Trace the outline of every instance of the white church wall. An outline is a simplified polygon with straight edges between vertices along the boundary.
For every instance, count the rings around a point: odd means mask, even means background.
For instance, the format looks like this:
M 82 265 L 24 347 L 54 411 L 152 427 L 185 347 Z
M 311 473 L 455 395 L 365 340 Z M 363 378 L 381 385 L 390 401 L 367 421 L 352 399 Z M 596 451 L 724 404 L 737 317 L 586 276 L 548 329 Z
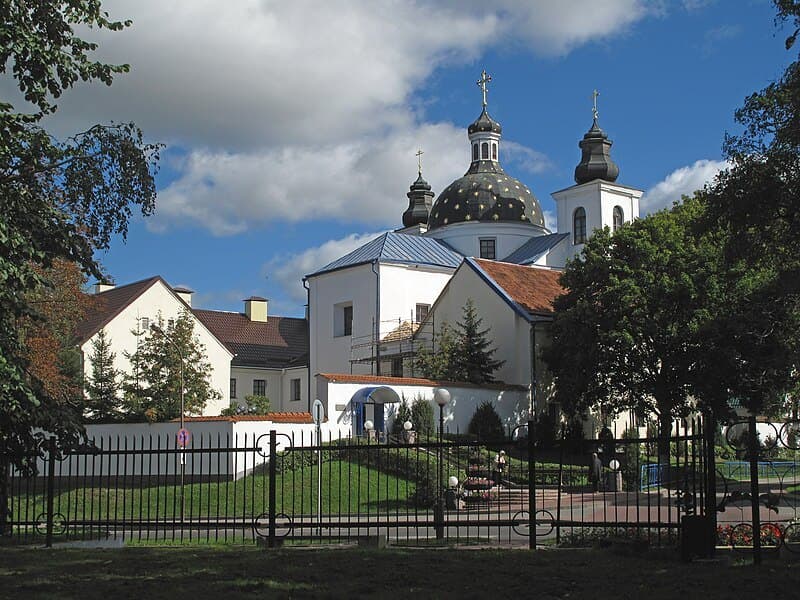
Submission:
M 104 328 L 115 356 L 114 368 L 124 373 L 131 373 L 130 362 L 125 354 L 133 354 L 137 348 L 137 338 L 132 332 L 140 326 L 142 318 L 147 318 L 150 324 L 155 323 L 160 313 L 166 325 L 169 319 L 177 319 L 186 308 L 165 285 L 157 281 L 117 315 Z M 202 414 L 207 415 L 218 415 L 221 410 L 229 405 L 229 387 L 231 354 L 208 330 L 199 320 L 190 313 L 194 323 L 194 333 L 198 340 L 204 345 L 211 368 L 210 386 L 221 393 L 220 400 L 208 403 Z M 91 378 L 92 369 L 91 358 L 93 340 L 97 337 L 97 333 L 80 347 L 84 358 L 84 375 Z
M 460 222 L 441 227 L 428 232 L 426 236 L 441 240 L 447 243 L 463 255 L 480 258 L 480 239 L 496 239 L 496 259 L 500 260 L 509 255 L 533 237 L 537 235 L 545 235 L 544 231 L 528 224 L 503 222 Z
M 624 221 L 629 222 L 639 217 L 639 200 L 643 192 L 639 190 L 618 184 L 600 180 L 596 180 L 579 185 L 576 185 L 553 193 L 552 196 L 556 202 L 559 232 L 573 232 L 573 222 L 574 214 L 577 208 L 583 207 L 586 212 L 586 232 L 589 237 L 594 230 L 606 226 L 613 227 L 613 208 L 618 205 L 622 210 Z M 570 248 L 568 258 L 582 250 L 583 244 L 574 244 L 574 236 L 568 240 Z
M 319 275 L 309 279 L 310 297 L 310 328 L 309 332 L 310 356 L 310 366 L 312 374 L 323 372 L 350 372 L 351 345 L 359 342 L 368 343 L 373 332 L 376 304 L 376 292 L 377 276 L 372 270 L 370 263 Z M 353 310 L 352 335 L 338 335 L 335 329 L 336 311 L 346 304 L 352 305 Z M 363 365 L 353 364 L 354 372 L 369 373 L 369 364 Z
M 381 264 L 380 269 L 381 304 L 380 309 L 381 329 L 380 333 L 382 338 L 404 321 L 414 321 L 417 303 L 432 305 L 452 276 L 453 270 L 436 270 L 420 265 L 403 265 Z
M 466 262 L 457 271 L 435 305 L 433 316 L 437 332 L 444 321 L 453 326 L 463 319 L 463 308 L 468 299 L 472 299 L 478 315 L 483 321 L 481 327 L 489 330 L 489 337 L 497 351 L 494 356 L 498 360 L 505 361 L 504 365 L 493 374 L 495 378 L 506 383 L 527 386 L 530 382 L 530 327 L 527 321 L 515 313 L 512 309 Z

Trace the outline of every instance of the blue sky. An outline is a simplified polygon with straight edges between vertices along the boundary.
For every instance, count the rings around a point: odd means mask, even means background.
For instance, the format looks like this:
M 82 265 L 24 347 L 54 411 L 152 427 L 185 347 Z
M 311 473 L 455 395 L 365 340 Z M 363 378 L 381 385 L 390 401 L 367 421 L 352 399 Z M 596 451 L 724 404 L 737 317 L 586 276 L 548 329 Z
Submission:
M 408 187 L 416 176 L 416 148 L 423 149 L 423 173 L 437 194 L 468 167 L 467 125 L 479 115 L 481 95 L 475 83 L 484 67 L 491 75 L 489 111 L 503 126 L 501 161 L 507 172 L 528 184 L 547 214 L 555 209 L 549 193 L 569 186 L 580 155 L 577 143 L 591 124 L 591 91 L 597 87 L 600 124 L 613 140 L 612 155 L 621 170 L 618 182 L 645 190 L 643 209 L 658 209 L 700 186 L 721 167 L 723 133 L 737 131 L 732 114 L 746 96 L 777 78 L 793 55 L 782 47 L 786 33 L 773 26 L 774 10 L 770 1 L 519 0 L 430 2 L 336 1 L 244 1 L 222 3 L 206 0 L 104 2 L 113 17 L 134 19 L 134 26 L 122 33 L 100 35 L 103 58 L 130 63 L 133 70 L 111 86 L 81 86 L 65 97 L 51 127 L 62 135 L 96 121 L 136 121 L 150 140 L 166 143 L 158 178 L 159 196 L 156 216 L 133 222 L 126 244 L 119 240 L 100 259 L 119 285 L 158 274 L 171 283 L 196 289 L 196 306 L 241 311 L 241 299 L 256 293 L 271 299 L 270 314 L 301 316 L 305 297 L 301 277 L 380 233 L 400 226 Z

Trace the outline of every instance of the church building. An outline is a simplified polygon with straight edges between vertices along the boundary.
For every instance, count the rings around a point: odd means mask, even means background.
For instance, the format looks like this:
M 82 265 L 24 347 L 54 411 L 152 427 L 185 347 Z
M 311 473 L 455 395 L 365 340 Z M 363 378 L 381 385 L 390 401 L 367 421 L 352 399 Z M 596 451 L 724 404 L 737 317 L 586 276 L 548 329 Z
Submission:
M 575 169 L 575 184 L 552 193 L 557 207 L 558 233 L 547 229 L 540 204 L 526 184 L 506 173 L 502 166 L 502 127 L 488 112 L 487 85 L 491 78 L 484 70 L 478 83 L 483 97 L 481 114 L 467 129 L 471 161 L 464 175 L 446 187 L 437 198 L 420 170 L 407 195 L 409 204 L 402 216 L 403 227 L 374 239 L 305 277 L 309 306 L 309 377 L 374 376 L 389 382 L 391 377 L 415 377 L 412 358 L 422 345 L 431 347 L 442 323 L 457 323 L 469 298 L 491 334 L 497 358 L 506 362 L 495 375 L 500 382 L 530 389 L 530 403 L 538 411 L 545 408 L 547 377 L 538 357 L 541 345 L 547 343 L 546 324 L 552 317 L 552 300 L 562 292 L 557 280 L 567 261 L 579 254 L 592 230 L 608 226 L 612 231 L 639 216 L 640 190 L 617 183 L 619 169 L 610 156 L 611 141 L 599 125 L 595 102 L 591 127 L 578 143 L 582 155 Z M 310 397 L 320 390 L 310 383 Z

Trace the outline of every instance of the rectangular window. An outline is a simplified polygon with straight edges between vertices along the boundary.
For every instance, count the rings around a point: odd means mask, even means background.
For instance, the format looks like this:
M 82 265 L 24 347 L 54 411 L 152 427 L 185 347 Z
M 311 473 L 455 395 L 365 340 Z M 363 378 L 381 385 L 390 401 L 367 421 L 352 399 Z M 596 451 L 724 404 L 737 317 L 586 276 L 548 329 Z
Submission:
M 301 401 L 301 379 L 297 378 L 293 378 L 295 379 L 291 379 L 291 401 Z
M 403 359 L 400 357 L 394 357 L 391 361 L 391 377 L 403 377 Z
M 416 322 L 420 323 L 425 320 L 429 313 L 430 308 L 430 304 L 418 303 L 416 305 L 415 318 Z
M 353 316 L 353 307 L 352 302 L 348 302 L 334 305 L 334 332 L 333 330 L 334 337 L 351 336 L 352 334 Z
M 173 329 L 175 325 L 175 319 L 170 318 L 167 322 L 167 325 L 169 329 Z
M 237 393 L 236 389 L 237 381 L 235 378 L 231 378 L 230 381 L 230 397 L 231 399 L 235 399 L 237 397 L 236 393 Z
M 255 379 L 257 380 L 253 380 L 253 395 L 260 396 L 266 396 L 266 380 Z
M 140 322 L 141 330 L 146 332 L 149 328 L 149 318 L 145 317 L 140 318 Z
M 480 258 L 487 259 L 496 259 L 496 240 L 493 238 L 482 238 L 479 240 L 480 246 Z

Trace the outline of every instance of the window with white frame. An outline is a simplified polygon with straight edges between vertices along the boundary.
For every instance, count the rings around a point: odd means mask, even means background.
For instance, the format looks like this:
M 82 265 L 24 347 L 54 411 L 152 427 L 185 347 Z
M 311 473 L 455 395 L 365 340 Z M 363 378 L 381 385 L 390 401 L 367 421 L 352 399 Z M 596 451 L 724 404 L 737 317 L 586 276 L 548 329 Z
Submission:
M 140 320 L 140 326 L 142 331 L 146 331 L 149 329 L 150 321 L 148 317 L 141 317 Z
M 623 226 L 624 220 L 624 215 L 622 207 L 616 205 L 613 210 L 613 224 L 612 229 L 614 233 Z

